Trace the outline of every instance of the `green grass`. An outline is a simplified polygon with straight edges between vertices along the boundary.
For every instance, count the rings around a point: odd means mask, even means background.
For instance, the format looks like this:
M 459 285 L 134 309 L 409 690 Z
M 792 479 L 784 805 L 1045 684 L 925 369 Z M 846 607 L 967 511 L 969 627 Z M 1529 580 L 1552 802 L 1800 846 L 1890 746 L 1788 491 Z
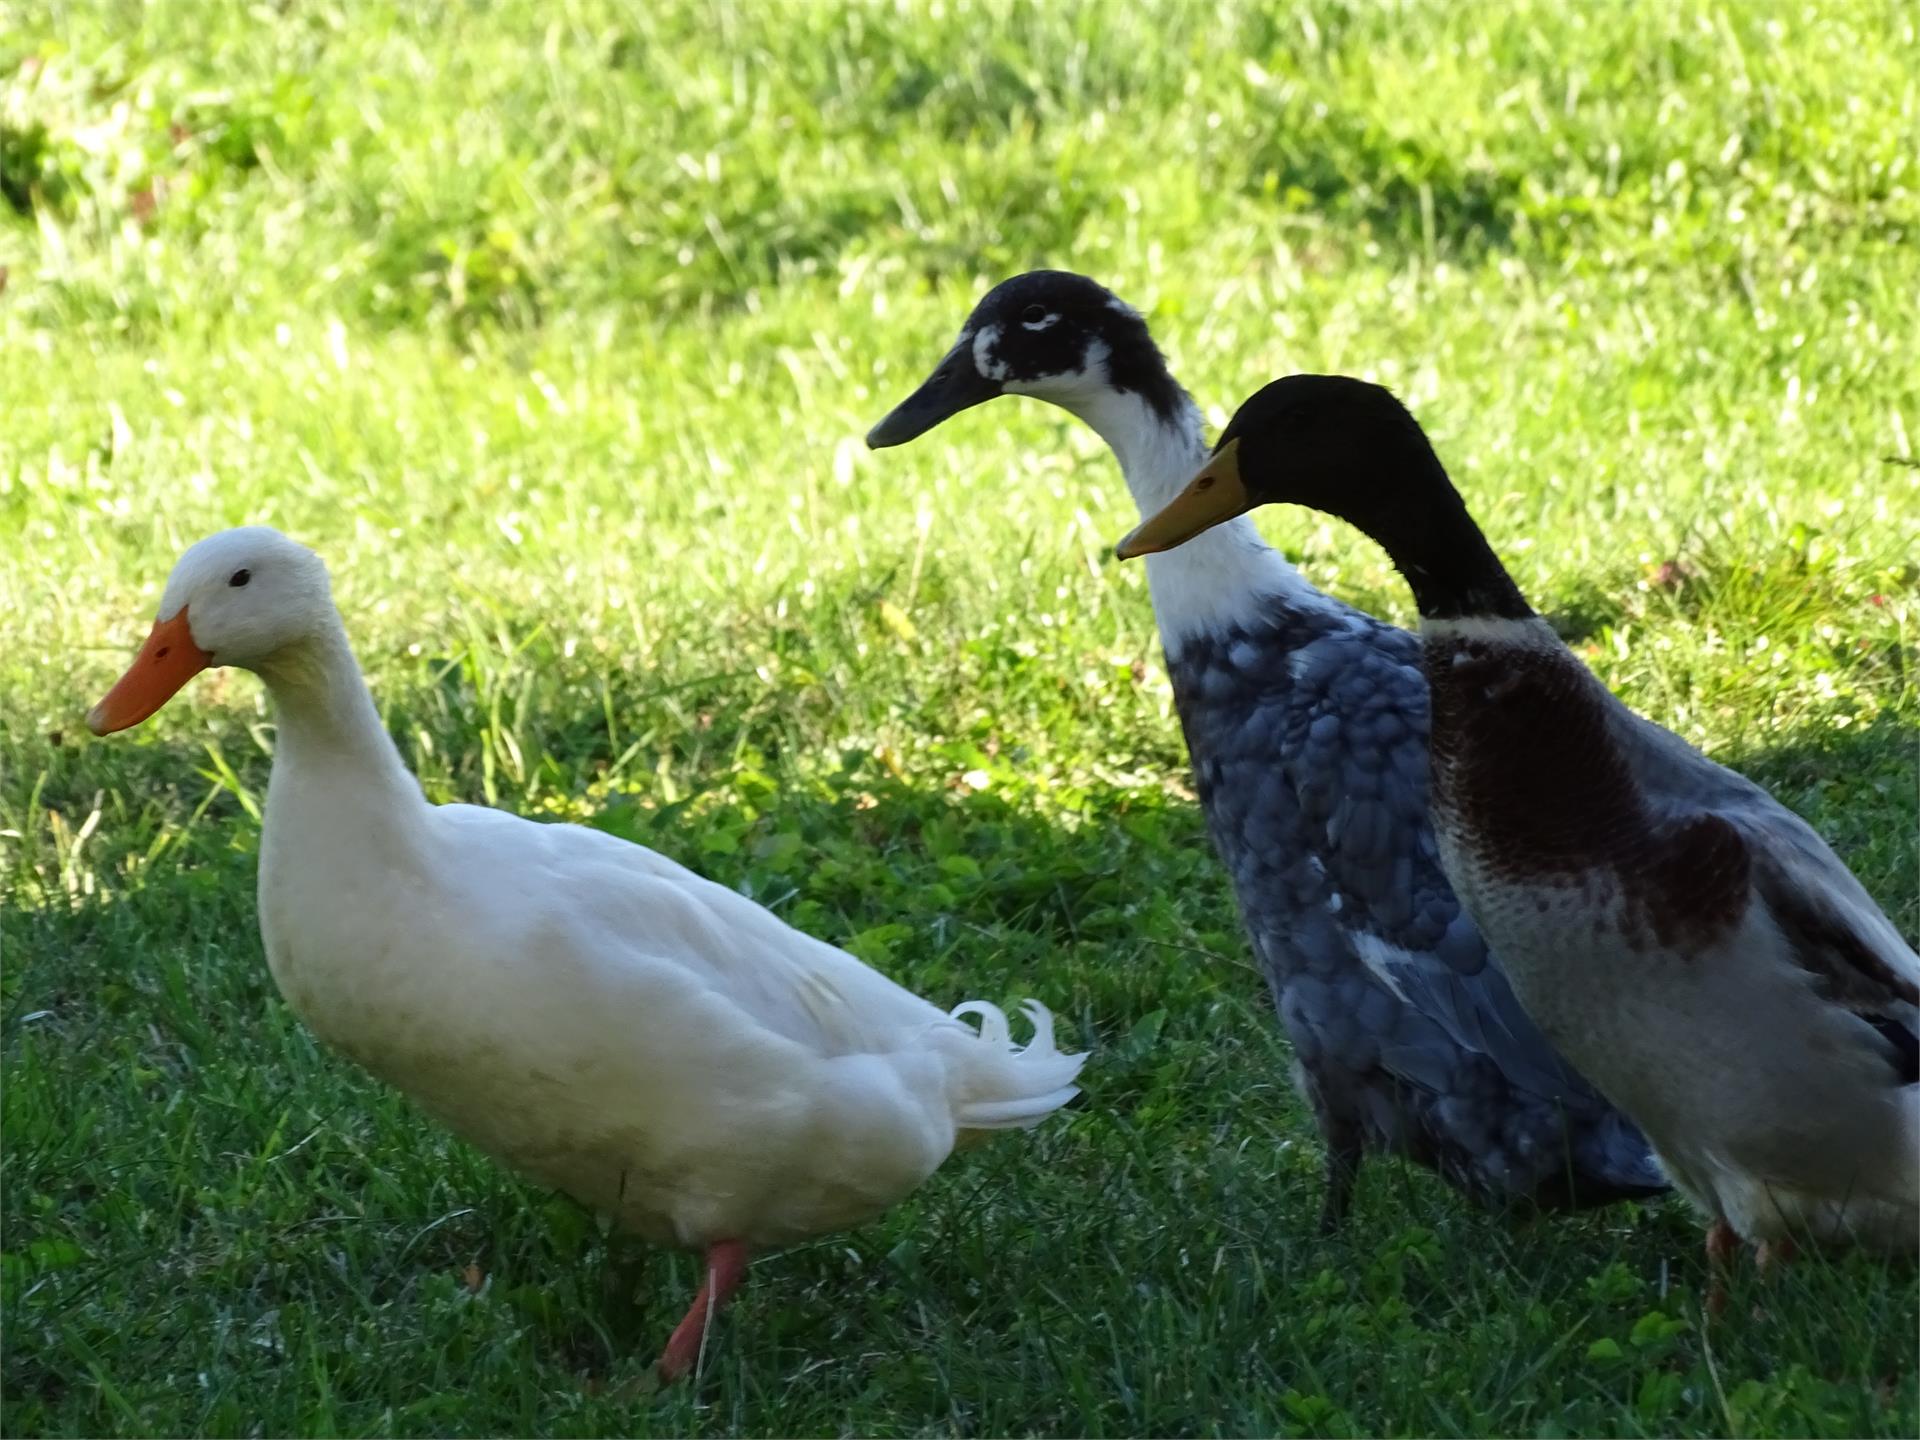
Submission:
M 1335 368 L 1389 380 L 1414 404 L 1519 580 L 1632 705 L 1772 786 L 1828 836 L 1910 938 L 1920 931 L 1920 571 L 1920 42 L 1910 5 L 1066 5 L 569 0 L 482 5 L 0 2 L 0 614 L 0 862 L 4 867 L 4 1393 L 6 1433 L 1367 1433 L 1904 1435 L 1920 1426 L 1915 1270 L 1859 1257 L 1812 1261 L 1703 1324 L 1698 1224 L 1678 1201 L 1556 1222 L 1471 1213 L 1428 1177 L 1378 1163 L 1342 1237 L 1316 1235 L 1318 1149 L 1188 789 L 1140 571 L 1106 558 L 1132 511 L 1094 439 L 1033 402 L 998 401 L 906 450 L 869 456 L 858 437 L 932 363 L 987 283 L 1038 263 L 1090 271 L 1142 306 L 1215 422 L 1274 373 Z M 1039 1132 L 964 1156 L 881 1222 L 757 1264 L 699 1387 L 618 1400 L 687 1302 L 693 1262 L 611 1247 L 585 1215 L 504 1175 L 312 1040 L 274 994 L 256 941 L 253 877 L 271 728 L 257 683 L 221 671 L 134 734 L 94 743 L 79 718 L 129 656 L 179 549 L 240 521 L 273 522 L 321 549 L 381 709 L 431 795 L 596 823 L 680 857 L 940 999 L 1040 995 L 1096 1053 L 1082 1106 Z M 1403 620 L 1409 603 L 1378 552 L 1335 524 L 1270 512 L 1261 522 L 1326 589 Z

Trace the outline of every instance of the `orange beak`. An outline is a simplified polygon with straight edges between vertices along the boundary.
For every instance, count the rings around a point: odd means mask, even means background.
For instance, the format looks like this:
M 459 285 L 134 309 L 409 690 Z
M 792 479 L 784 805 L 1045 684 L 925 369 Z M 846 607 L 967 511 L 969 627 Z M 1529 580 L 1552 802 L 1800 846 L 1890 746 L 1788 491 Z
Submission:
M 96 735 L 106 735 L 140 723 L 159 710 L 185 683 L 212 663 L 212 656 L 194 643 L 185 607 L 173 619 L 157 621 L 126 673 L 87 715 L 88 728 Z

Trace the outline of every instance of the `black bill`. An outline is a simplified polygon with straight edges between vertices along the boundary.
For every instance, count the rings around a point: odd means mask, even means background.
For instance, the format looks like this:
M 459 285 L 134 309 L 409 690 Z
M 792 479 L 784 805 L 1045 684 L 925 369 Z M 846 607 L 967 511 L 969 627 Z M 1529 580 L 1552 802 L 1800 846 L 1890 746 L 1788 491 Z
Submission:
M 974 363 L 970 341 L 963 339 L 942 361 L 927 380 L 869 431 L 865 440 L 871 449 L 887 448 L 911 441 L 950 417 L 1003 393 L 1000 383 L 981 377 Z

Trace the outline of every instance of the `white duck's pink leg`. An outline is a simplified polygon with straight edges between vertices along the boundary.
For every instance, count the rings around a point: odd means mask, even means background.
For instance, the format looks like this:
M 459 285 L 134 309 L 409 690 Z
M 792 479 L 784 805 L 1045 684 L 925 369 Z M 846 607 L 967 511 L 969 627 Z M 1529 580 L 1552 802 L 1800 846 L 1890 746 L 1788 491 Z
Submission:
M 689 1373 L 695 1365 L 711 1319 L 718 1314 L 744 1278 L 749 1258 L 745 1242 L 719 1241 L 708 1247 L 706 1259 L 707 1274 L 686 1315 L 673 1332 L 657 1364 L 657 1371 L 662 1381 L 672 1382 Z

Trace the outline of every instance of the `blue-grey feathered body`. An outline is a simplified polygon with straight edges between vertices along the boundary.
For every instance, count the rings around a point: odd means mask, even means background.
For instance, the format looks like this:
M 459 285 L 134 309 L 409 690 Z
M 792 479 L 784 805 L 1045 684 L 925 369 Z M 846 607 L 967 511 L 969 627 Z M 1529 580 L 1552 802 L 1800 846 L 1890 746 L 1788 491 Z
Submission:
M 1298 1078 L 1330 1147 L 1331 1205 L 1337 1215 L 1361 1151 L 1377 1148 L 1416 1159 L 1487 1199 L 1528 1198 L 1549 1205 L 1590 1204 L 1665 1188 L 1640 1133 L 1566 1065 L 1527 1018 L 1441 870 L 1427 813 L 1427 694 L 1417 637 L 1322 597 L 1268 596 L 1259 613 L 1185 642 L 1167 662 L 1204 812 L 1298 1063 Z

